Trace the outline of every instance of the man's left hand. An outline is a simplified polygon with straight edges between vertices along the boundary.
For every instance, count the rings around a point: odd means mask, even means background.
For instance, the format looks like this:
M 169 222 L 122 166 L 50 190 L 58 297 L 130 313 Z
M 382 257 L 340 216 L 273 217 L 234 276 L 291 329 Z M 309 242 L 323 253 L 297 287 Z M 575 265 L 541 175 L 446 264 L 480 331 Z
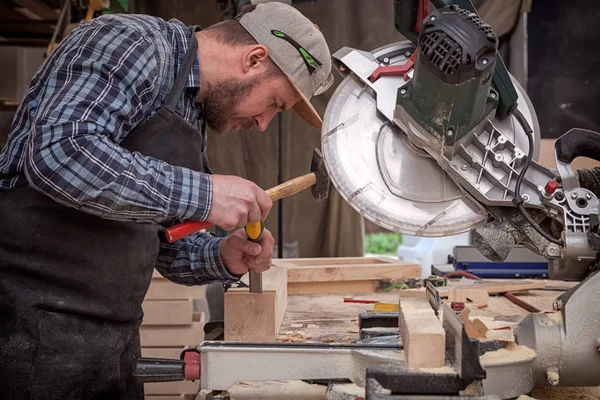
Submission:
M 249 241 L 243 227 L 227 237 L 221 244 L 220 251 L 222 261 L 231 274 L 243 275 L 251 270 L 255 272 L 263 272 L 268 270 L 271 264 L 274 244 L 274 239 L 271 233 L 266 229 L 263 231 L 261 243 L 259 244 Z

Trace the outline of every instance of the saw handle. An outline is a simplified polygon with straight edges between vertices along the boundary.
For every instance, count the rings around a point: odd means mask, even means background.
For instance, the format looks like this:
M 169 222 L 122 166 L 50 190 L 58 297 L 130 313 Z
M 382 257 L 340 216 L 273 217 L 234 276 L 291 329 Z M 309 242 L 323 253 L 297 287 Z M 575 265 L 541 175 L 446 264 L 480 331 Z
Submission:
M 316 174 L 311 172 L 302 176 L 289 180 L 266 191 L 273 202 L 300 192 L 312 186 L 316 183 Z M 201 222 L 193 221 L 188 221 L 170 227 L 165 230 L 165 236 L 168 242 L 172 243 L 184 237 L 192 234 L 206 228 L 212 226 L 212 223 L 205 221 Z
M 587 157 L 600 162 L 600 133 L 594 131 L 576 128 L 573 128 L 556 140 L 555 145 L 556 157 L 561 161 L 565 163 L 571 163 L 576 157 Z

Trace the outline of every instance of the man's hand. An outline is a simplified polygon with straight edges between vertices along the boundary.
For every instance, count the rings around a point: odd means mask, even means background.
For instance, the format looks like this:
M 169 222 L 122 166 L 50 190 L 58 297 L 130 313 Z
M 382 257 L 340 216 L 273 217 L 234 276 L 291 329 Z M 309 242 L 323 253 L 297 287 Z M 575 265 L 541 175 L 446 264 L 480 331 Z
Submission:
M 261 244 L 254 243 L 248 240 L 244 229 L 240 229 L 230 235 L 221 243 L 220 252 L 222 261 L 230 273 L 241 275 L 246 273 L 250 270 L 257 272 L 263 272 L 269 269 L 271 264 L 274 241 L 272 234 L 265 228 L 262 235 Z
M 213 224 L 220 227 L 224 230 L 229 231 L 243 227 L 248 223 L 252 223 L 265 220 L 269 213 L 272 207 L 272 202 L 267 193 L 254 183 L 239 177 L 224 175 L 212 175 L 212 197 L 211 208 L 206 220 Z

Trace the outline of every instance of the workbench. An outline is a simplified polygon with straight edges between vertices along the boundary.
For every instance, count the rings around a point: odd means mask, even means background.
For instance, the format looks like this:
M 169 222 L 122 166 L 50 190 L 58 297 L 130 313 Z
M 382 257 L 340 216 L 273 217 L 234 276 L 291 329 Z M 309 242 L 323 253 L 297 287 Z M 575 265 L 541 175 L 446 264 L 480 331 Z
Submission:
M 358 299 L 368 299 L 397 304 L 399 297 L 397 293 L 309 295 L 289 295 L 287 307 L 280 331 L 280 338 L 294 338 L 294 341 L 337 342 L 342 343 L 358 340 L 358 314 L 373 308 L 373 304 L 344 303 L 344 297 L 351 297 Z M 233 400 L 268 399 L 320 400 L 325 399 L 327 386 L 299 381 L 270 381 L 266 382 L 244 382 L 236 384 L 230 391 Z M 471 315 L 515 324 L 528 312 L 501 296 L 490 296 L 488 307 L 481 309 L 473 309 Z M 532 393 L 533 397 L 540 400 L 569 399 L 600 399 L 600 388 L 561 388 L 550 387 L 537 389 Z M 562 292 L 556 290 L 532 290 L 518 296 L 545 312 L 552 312 L 552 302 Z M 556 288 L 561 287 L 565 288 L 572 287 L 573 283 L 548 281 L 548 287 Z M 196 399 L 204 399 L 204 394 L 200 393 Z

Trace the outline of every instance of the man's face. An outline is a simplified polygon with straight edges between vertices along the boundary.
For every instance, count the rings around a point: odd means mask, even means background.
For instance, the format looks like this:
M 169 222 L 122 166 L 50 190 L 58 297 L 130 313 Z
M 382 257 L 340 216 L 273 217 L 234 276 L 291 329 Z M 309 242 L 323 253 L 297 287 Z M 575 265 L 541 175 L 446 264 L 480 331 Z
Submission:
M 269 77 L 262 76 L 243 78 L 232 78 L 226 81 L 218 82 L 208 88 L 204 103 L 203 117 L 210 128 L 217 132 L 222 133 L 234 132 L 242 129 L 247 130 L 255 128 L 263 132 L 271 120 L 279 111 L 284 111 L 290 108 L 299 101 L 300 97 L 286 77 L 282 74 Z

